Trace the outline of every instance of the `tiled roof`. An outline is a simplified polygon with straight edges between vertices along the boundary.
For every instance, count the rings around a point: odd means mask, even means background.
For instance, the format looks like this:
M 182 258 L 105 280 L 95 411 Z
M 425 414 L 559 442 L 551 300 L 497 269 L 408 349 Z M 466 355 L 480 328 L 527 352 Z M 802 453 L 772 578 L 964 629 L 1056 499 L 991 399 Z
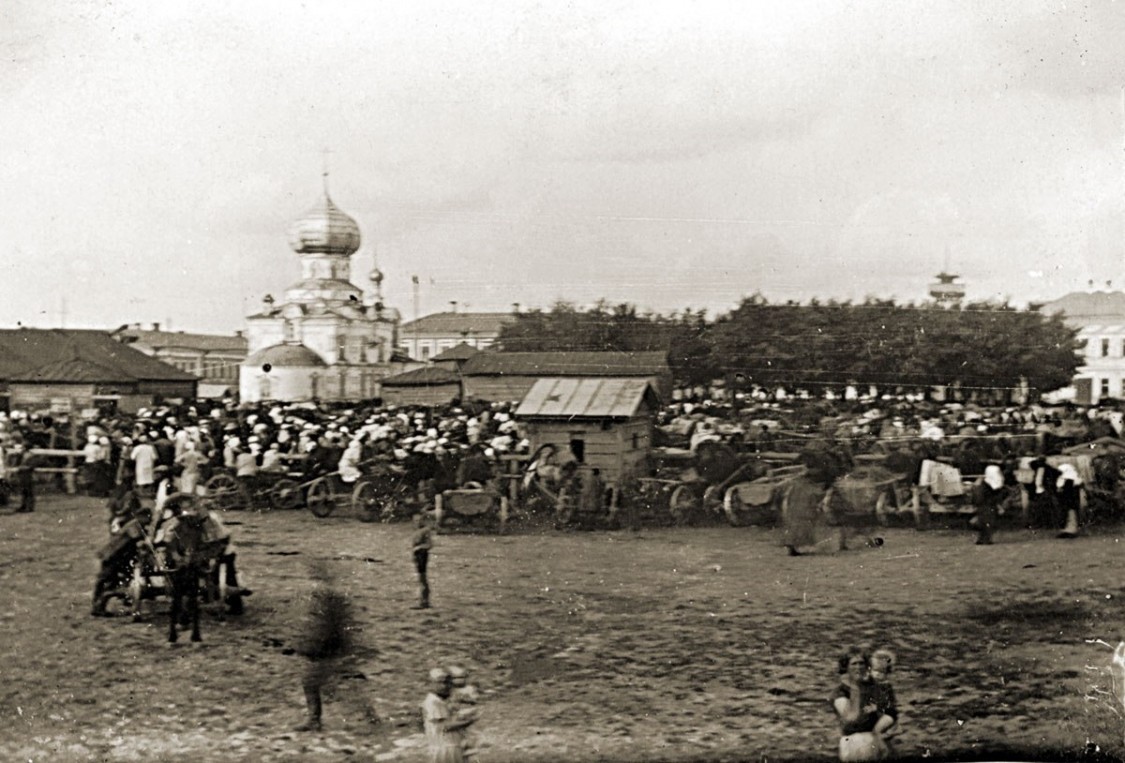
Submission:
M 655 393 L 647 380 L 633 378 L 546 378 L 536 381 L 516 410 L 515 415 L 521 418 L 600 418 L 627 419 L 635 415 L 641 403 L 648 396 L 652 405 L 656 407 Z
M 427 366 L 399 374 L 386 377 L 380 380 L 382 386 L 396 387 L 419 386 L 436 386 L 459 383 L 460 377 L 455 373 L 445 368 L 431 366 Z
M 469 313 L 442 312 L 429 315 L 403 324 L 400 329 L 400 337 L 408 339 L 414 334 L 441 334 L 445 335 L 478 334 L 497 335 L 502 327 L 515 321 L 515 316 L 510 313 Z
M 0 379 L 17 379 L 43 381 L 88 381 L 95 376 L 101 377 L 97 381 L 126 383 L 140 381 L 195 381 L 197 377 L 146 355 L 112 338 L 107 332 L 89 330 L 38 329 L 21 328 L 13 330 L 0 330 Z M 76 374 L 81 378 L 73 379 L 66 374 Z
M 208 352 L 217 351 L 246 353 L 248 344 L 246 337 L 232 335 L 216 335 L 166 331 L 156 331 L 133 329 L 125 329 L 113 333 L 117 337 L 123 337 L 156 349 L 182 348 Z
M 496 375 L 549 376 L 652 376 L 671 372 L 664 352 L 482 352 L 468 359 L 461 370 L 464 376 Z

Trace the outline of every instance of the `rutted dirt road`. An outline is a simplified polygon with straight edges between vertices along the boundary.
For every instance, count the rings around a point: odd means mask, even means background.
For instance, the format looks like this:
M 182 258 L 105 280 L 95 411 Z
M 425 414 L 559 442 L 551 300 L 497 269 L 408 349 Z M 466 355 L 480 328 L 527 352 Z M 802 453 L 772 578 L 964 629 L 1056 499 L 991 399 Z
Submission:
M 888 529 L 884 546 L 793 558 L 785 556 L 772 529 L 711 527 L 610 532 L 440 536 L 431 562 L 435 610 L 411 611 L 415 590 L 407 525 L 367 525 L 348 515 L 319 520 L 304 512 L 229 515 L 247 582 L 255 591 L 242 618 L 203 619 L 203 646 L 166 646 L 163 616 L 136 625 L 128 618 L 94 619 L 88 613 L 97 548 L 104 540 L 106 514 L 100 500 L 48 497 L 34 515 L 0 514 L 0 759 L 45 761 L 423 760 L 417 713 L 429 667 L 456 662 L 470 667 L 483 693 L 480 761 L 831 760 L 836 738 L 828 698 L 836 682 L 835 657 L 840 646 L 857 642 L 890 644 L 900 657 L 895 682 L 902 713 L 897 749 L 902 756 L 944 758 L 1079 754 L 1090 740 L 1120 750 L 1125 725 L 1108 696 L 1110 646 L 1125 638 L 1125 548 L 1115 532 L 1065 542 L 1023 531 L 1002 532 L 995 547 L 976 547 L 966 532 Z M 324 558 L 351 595 L 369 648 L 326 706 L 324 733 L 292 733 L 302 715 L 301 658 L 291 653 L 311 588 L 307 563 Z M 383 721 L 373 726 L 362 717 L 362 695 L 374 705 Z

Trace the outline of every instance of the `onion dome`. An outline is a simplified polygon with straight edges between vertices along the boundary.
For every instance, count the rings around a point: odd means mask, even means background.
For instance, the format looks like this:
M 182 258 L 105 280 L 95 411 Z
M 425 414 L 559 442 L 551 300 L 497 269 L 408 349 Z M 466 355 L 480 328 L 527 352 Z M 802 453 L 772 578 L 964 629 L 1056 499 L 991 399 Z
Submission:
M 294 222 L 290 227 L 288 235 L 291 248 L 299 254 L 319 254 L 350 255 L 357 251 L 361 242 L 360 230 L 356 221 L 336 206 L 326 192 L 320 203 L 308 211 Z
M 314 351 L 302 344 L 296 343 L 273 345 L 262 349 L 252 355 L 243 364 L 252 367 L 263 366 L 267 364 L 273 367 L 323 367 L 328 364 Z

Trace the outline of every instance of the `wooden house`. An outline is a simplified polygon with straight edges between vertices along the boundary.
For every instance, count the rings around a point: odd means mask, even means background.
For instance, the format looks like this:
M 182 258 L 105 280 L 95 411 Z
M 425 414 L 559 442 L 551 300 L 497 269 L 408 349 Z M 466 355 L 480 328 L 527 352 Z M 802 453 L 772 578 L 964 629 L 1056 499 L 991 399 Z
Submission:
M 659 399 L 649 380 L 633 378 L 564 378 L 539 378 L 527 393 L 515 412 L 515 417 L 525 437 L 529 439 L 532 452 L 545 445 L 553 445 L 559 453 L 571 452 L 577 461 L 599 470 L 607 484 L 614 484 L 624 477 L 636 473 L 650 452 L 655 414 L 659 405 Z

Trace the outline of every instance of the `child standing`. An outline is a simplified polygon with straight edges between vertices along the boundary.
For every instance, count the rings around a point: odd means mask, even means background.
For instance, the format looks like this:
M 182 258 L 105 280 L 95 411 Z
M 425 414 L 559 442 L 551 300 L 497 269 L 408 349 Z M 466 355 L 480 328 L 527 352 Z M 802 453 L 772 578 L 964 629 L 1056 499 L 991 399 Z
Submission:
M 414 609 L 425 609 L 430 608 L 430 590 L 427 573 L 429 554 L 433 544 L 433 532 L 427 519 L 424 514 L 415 514 L 414 519 L 415 532 L 412 537 L 412 549 L 414 562 L 420 585 L 420 602 Z
M 479 693 L 477 687 L 470 683 L 467 671 L 462 667 L 454 665 L 448 668 L 452 686 L 449 704 L 452 717 L 465 723 L 463 731 L 463 757 L 465 761 L 471 761 L 475 759 L 476 753 L 476 741 L 472 728 L 479 718 L 479 713 L 477 706 L 479 699 Z

